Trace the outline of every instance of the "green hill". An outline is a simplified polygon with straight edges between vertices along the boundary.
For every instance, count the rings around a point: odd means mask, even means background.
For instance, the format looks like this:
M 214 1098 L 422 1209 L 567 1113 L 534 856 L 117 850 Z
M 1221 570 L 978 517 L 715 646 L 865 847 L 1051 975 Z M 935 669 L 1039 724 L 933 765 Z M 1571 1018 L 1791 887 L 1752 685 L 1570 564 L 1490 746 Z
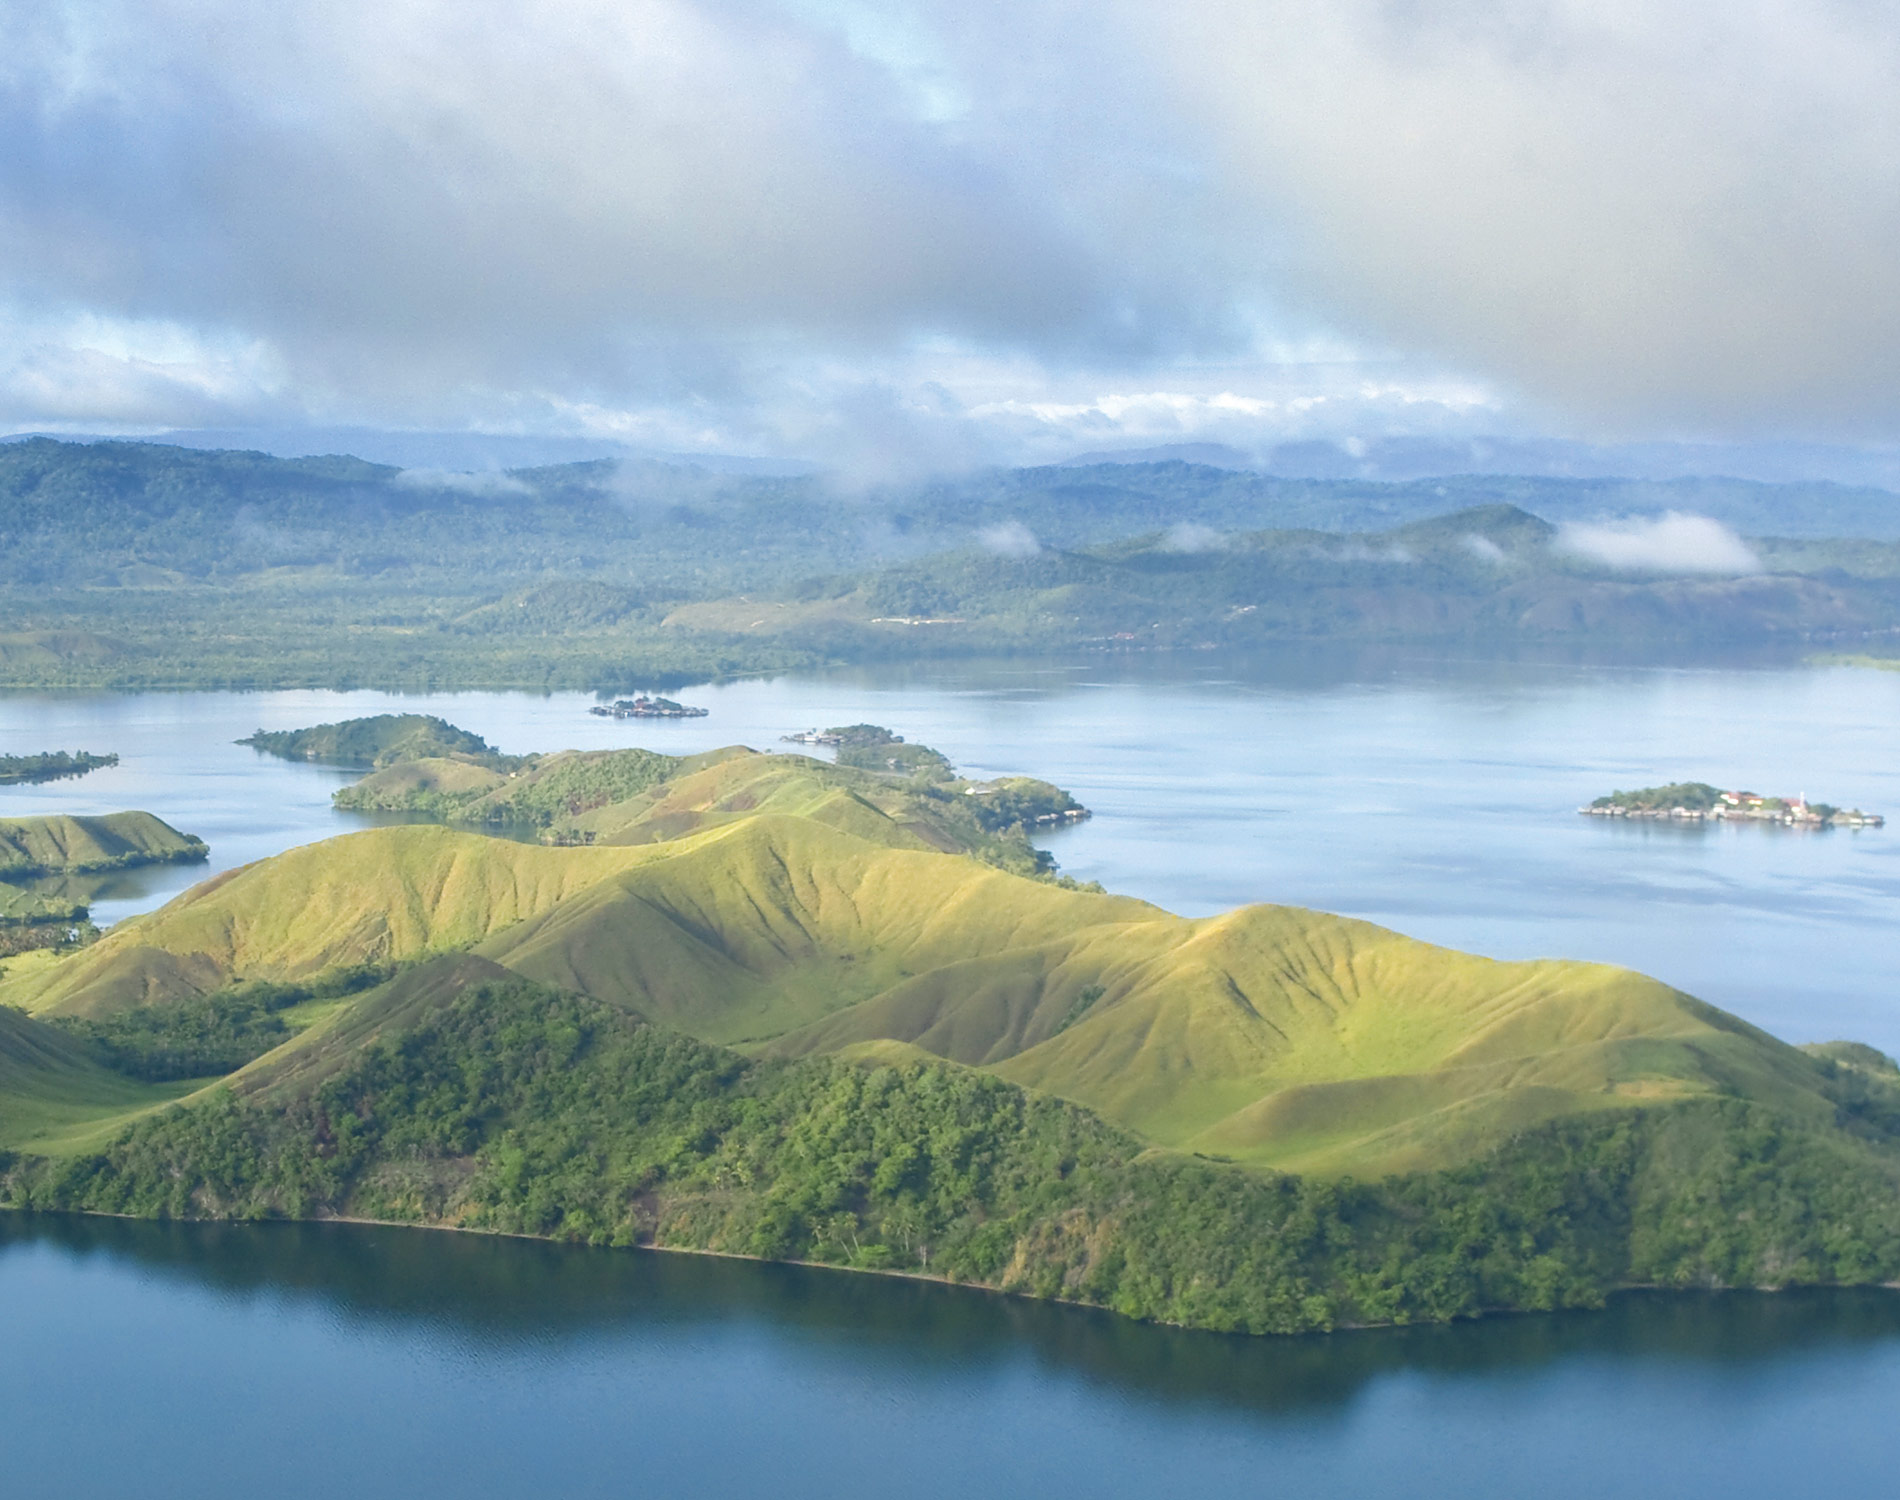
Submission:
M 0 1151 L 0 1205 L 175 1217 L 354 1216 L 624 1245 L 638 1243 L 940 1276 L 1197 1327 L 1261 1333 L 1451 1318 L 1495 1309 L 1594 1306 L 1616 1285 L 1714 1286 L 1882 1280 L 1900 1268 L 1900 1175 L 1894 1152 L 1842 1131 L 1792 1130 L 1768 1110 L 1728 1100 L 1569 1121 L 1516 1135 L 1471 1167 L 1359 1185 L 1243 1170 L 1156 1151 L 1083 1110 L 947 1063 L 755 1060 L 644 1023 L 614 1006 L 529 985 L 477 959 L 449 955 L 411 970 L 187 1107 L 138 1117 L 112 1139 L 59 1157 Z
M 1362 1174 L 1431 1168 L 1467 1159 L 1528 1126 L 1563 1116 L 1706 1097 L 1743 1097 L 1817 1124 L 1833 1118 L 1814 1059 L 1649 978 L 1597 964 L 1494 962 L 1417 942 L 1367 924 L 1292 908 L 1258 907 L 1193 922 L 1130 899 L 1064 888 L 902 843 L 906 831 L 887 820 L 882 843 L 812 817 L 760 812 L 664 842 L 555 850 L 426 827 L 382 828 L 294 851 L 208 883 L 80 953 L 0 988 L 0 997 L 47 1015 L 90 1015 L 212 992 L 240 980 L 298 982 L 345 964 L 411 960 L 460 949 L 535 983 L 584 994 L 707 1041 L 792 1058 L 894 1043 L 1077 1102 L 1161 1145 L 1291 1170 Z
M 419 811 L 452 822 L 549 828 L 593 809 L 627 801 L 670 776 L 680 764 L 679 759 L 636 748 L 617 751 L 568 751 L 518 759 L 505 765 L 473 765 L 432 755 L 389 767 L 336 794 L 336 806 L 346 809 Z
M 906 776 L 735 750 L 675 762 L 635 794 L 557 813 L 558 846 L 439 826 L 387 826 L 308 846 L 217 877 L 74 953 L 16 960 L 0 982 L 0 1015 L 0 1204 L 208 1216 L 331 1213 L 938 1273 L 1205 1327 L 1283 1330 L 1587 1303 L 1631 1282 L 1692 1285 L 1900 1279 L 1900 1070 L 1862 1046 L 1796 1049 L 1655 980 L 1601 964 L 1493 962 L 1325 913 L 1263 905 L 1192 921 L 1139 901 L 1011 872 L 961 851 L 981 830 L 972 795 Z M 550 755 L 492 791 L 600 786 L 606 761 Z M 444 761 L 390 768 L 420 786 Z M 189 1074 L 230 1070 L 215 1090 Z
M 631 844 L 663 840 L 766 812 L 808 817 L 884 844 L 972 854 L 1001 868 L 1025 874 L 1053 874 L 1054 861 L 1028 843 L 1027 828 L 1089 815 L 1068 793 L 1044 781 L 1018 776 L 981 784 L 958 777 L 937 751 L 898 744 L 918 757 L 890 765 L 833 764 L 799 755 L 762 754 L 738 745 L 679 759 L 644 750 L 568 752 L 526 757 L 507 773 L 461 759 L 425 758 L 391 765 L 334 794 L 341 810 L 415 812 L 450 823 L 539 829 L 549 842 Z
M 12 880 L 55 874 L 81 875 L 156 863 L 191 863 L 208 858 L 207 846 L 195 836 L 181 833 L 148 812 L 131 811 L 98 816 L 50 816 L 0 820 L 0 878 Z
M 237 742 L 278 757 L 347 767 L 376 768 L 432 757 L 466 757 L 497 762 L 503 761 L 482 737 L 459 728 L 436 716 L 412 714 L 384 714 L 289 731 L 259 731 Z
M 100 1147 L 137 1117 L 191 1090 L 190 1084 L 152 1085 L 139 1083 L 101 1067 L 79 1040 L 0 1005 L 0 1150 L 69 1151 Z
M 346 964 L 413 957 L 437 950 L 468 947 L 492 933 L 543 911 L 652 854 L 638 849 L 552 849 L 423 826 L 372 830 L 288 851 L 283 855 L 216 876 L 150 914 L 120 924 L 98 943 L 59 963 L 0 983 L 0 1000 L 35 1011 L 94 1014 L 208 993 L 238 979 L 297 980 Z

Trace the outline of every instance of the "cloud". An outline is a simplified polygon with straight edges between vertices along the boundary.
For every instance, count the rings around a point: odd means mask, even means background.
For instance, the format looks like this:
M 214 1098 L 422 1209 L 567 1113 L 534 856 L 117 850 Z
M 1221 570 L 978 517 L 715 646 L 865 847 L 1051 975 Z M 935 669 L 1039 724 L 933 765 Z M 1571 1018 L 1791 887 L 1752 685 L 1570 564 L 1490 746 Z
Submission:
M 817 336 L 839 348 L 900 343 L 919 327 L 980 338 L 1085 339 L 1101 312 L 1098 257 L 1029 198 L 999 165 L 926 118 L 890 66 L 859 55 L 834 28 L 740 0 L 405 0 L 370 8 L 304 0 L 264 8 L 202 0 L 100 0 L 90 5 L 1 18 L 0 268 L 15 296 L 258 331 L 313 383 L 393 394 L 417 378 L 453 394 L 473 385 L 631 385 L 678 396 L 734 378 L 735 347 Z
M 1461 545 L 1470 553 L 1481 560 L 1495 565 L 1505 561 L 1505 552 L 1496 542 L 1480 534 L 1472 533 L 1461 538 Z
M 1169 528 L 1164 539 L 1166 549 L 1175 552 L 1193 554 L 1219 549 L 1226 543 L 1222 533 L 1203 524 L 1190 522 L 1180 522 Z
M 283 371 L 268 349 L 254 340 L 206 337 L 170 321 L 115 318 L 85 313 L 47 314 L 0 308 L 0 413 L 18 412 L 51 429 L 105 425 L 146 429 L 200 424 L 239 414 L 254 422 L 281 413 Z
M 1669 512 L 1659 515 L 1593 523 L 1569 523 L 1560 528 L 1555 544 L 1558 549 L 1618 570 L 1673 573 L 1742 574 L 1761 571 L 1761 561 L 1739 536 L 1722 524 L 1706 516 Z
M 89 0 L 79 6 L 0 6 L 0 422 L 24 425 L 348 424 L 609 436 L 646 448 L 814 458 L 861 487 L 991 462 L 1049 462 L 1086 449 L 1209 441 L 1256 454 L 1279 445 L 1566 432 L 1588 437 L 1900 436 L 1900 12 L 1858 1 L 1458 0 L 1434 7 L 1380 0 L 1111 0 L 1086 16 L 1059 0 L 1000 7 L 787 0 L 332 0 Z
M 1018 520 L 1010 520 L 981 529 L 978 534 L 978 540 L 983 549 L 998 556 L 1021 559 L 1037 556 L 1042 550 L 1039 540 L 1029 528 Z
M 1624 431 L 1743 430 L 1755 420 L 1774 428 L 1890 430 L 1900 382 L 1900 63 L 1900 11 L 1855 0 L 1680 0 L 1515 0 L 1424 5 L 1345 0 L 1212 0 L 1198 6 L 1125 5 L 1130 27 L 1159 35 L 1183 110 L 1198 117 L 1239 224 L 1279 232 L 1287 280 L 1362 333 L 1485 375 L 1570 417 Z
M 521 479 L 499 471 L 472 472 L 425 468 L 409 468 L 397 473 L 394 482 L 399 486 L 418 489 L 453 491 L 480 498 L 500 498 L 533 493 L 531 487 Z

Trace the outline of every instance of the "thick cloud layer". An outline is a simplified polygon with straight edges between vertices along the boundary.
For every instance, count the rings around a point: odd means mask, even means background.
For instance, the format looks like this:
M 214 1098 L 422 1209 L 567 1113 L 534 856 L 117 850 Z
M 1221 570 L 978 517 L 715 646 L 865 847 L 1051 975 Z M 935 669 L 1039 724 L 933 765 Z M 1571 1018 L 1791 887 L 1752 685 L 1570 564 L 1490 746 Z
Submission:
M 14 424 L 367 422 L 583 432 L 661 447 L 815 454 L 866 476 L 1140 443 L 1210 440 L 1253 450 L 1294 439 L 1551 429 L 1633 436 L 1777 432 L 1900 438 L 1900 22 L 1856 0 L 1643 6 L 1624 0 L 1525 0 L 1445 6 L 1280 0 L 963 5 L 805 0 L 71 0 L 0 14 L 0 417 Z
M 1292 275 L 1338 317 L 1512 385 L 1557 408 L 1629 432 L 1770 427 L 1892 432 L 1900 359 L 1900 10 L 1855 0 L 1484 0 L 1435 5 L 1317 0 L 1213 0 L 1165 9 L 1180 100 L 1201 114 L 1229 188 L 1263 218 L 1297 227 L 1304 248 Z

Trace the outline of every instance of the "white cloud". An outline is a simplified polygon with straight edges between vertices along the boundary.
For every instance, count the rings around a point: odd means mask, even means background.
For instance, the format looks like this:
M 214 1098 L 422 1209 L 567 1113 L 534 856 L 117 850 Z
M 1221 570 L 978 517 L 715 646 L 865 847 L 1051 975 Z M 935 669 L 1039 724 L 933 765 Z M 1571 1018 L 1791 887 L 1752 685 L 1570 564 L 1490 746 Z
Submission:
M 1462 544 L 1467 551 L 1481 560 L 1494 565 L 1504 561 L 1505 555 L 1502 548 L 1490 538 L 1475 533 L 1471 533 L 1462 538 Z
M 482 498 L 500 498 L 532 493 L 531 487 L 523 481 L 503 472 L 493 471 L 474 472 L 424 468 L 409 468 L 398 473 L 394 482 L 400 486 L 417 489 L 454 491 Z
M 983 549 L 996 555 L 1011 558 L 1026 558 L 1038 555 L 1042 549 L 1039 541 L 1032 531 L 1019 520 L 1010 520 L 979 530 L 978 539 Z
M 1180 522 L 1169 528 L 1166 534 L 1164 544 L 1169 551 L 1192 554 L 1219 549 L 1226 543 L 1222 533 L 1203 524 L 1190 522 Z
M 1659 516 L 1630 518 L 1594 523 L 1570 523 L 1560 528 L 1555 545 L 1562 550 L 1617 570 L 1673 573 L 1742 574 L 1761 571 L 1761 561 L 1741 538 L 1724 525 L 1706 516 L 1669 512 Z
M 1900 381 L 1900 19 L 1900 10 L 1851 0 L 1678 0 L 1512 0 L 1424 5 L 1358 0 L 1216 0 L 1181 7 L 1136 2 L 1122 12 L 1172 62 L 1179 107 L 1200 117 L 1238 226 L 1270 227 L 1290 238 L 1281 290 L 1299 289 L 1362 333 L 1478 371 L 1581 419 L 1630 432 L 1866 427 L 1890 432 Z
M 1376 0 L 1113 0 L 1085 16 L 1055 0 L 1000 7 L 795 0 L 86 0 L 86 4 L 0 8 L 0 300 L 41 332 L 0 342 L 0 420 L 15 425 L 316 423 L 618 433 L 644 445 L 815 457 L 862 485 L 992 461 L 1050 461 L 1080 449 L 1206 440 L 1254 452 L 1278 442 L 1561 430 L 1602 437 L 1900 433 L 1900 12 L 1855 0 L 1511 1 L 1424 6 Z
M 202 423 L 239 414 L 254 421 L 279 411 L 284 373 L 269 349 L 253 339 L 206 337 L 168 320 L 113 318 L 85 312 L 34 313 L 15 308 L 0 311 L 0 419 L 16 416 L 53 429 L 141 429 Z

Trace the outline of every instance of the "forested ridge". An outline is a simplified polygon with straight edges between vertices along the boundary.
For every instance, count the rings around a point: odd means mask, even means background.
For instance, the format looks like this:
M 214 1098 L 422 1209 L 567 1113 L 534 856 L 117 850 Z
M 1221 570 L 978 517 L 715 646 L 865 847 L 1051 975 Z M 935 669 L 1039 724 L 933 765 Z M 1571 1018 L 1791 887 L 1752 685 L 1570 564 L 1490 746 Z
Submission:
M 1700 480 L 1664 485 L 1474 477 L 1404 483 L 1279 479 L 1174 462 L 1005 471 L 844 494 L 819 478 L 749 478 L 661 464 L 584 463 L 481 476 L 404 471 L 347 457 L 287 460 L 138 443 L 0 443 L 0 684 L 43 687 L 583 688 L 617 693 L 744 673 L 937 655 L 1255 649 L 1289 641 L 1583 642 L 1625 654 L 1767 644 L 1870 644 L 1878 655 L 1900 627 L 1900 506 L 1885 492 Z M 1550 544 L 1563 520 L 1662 509 L 1715 514 L 1749 534 L 1761 567 L 1740 576 L 1610 570 Z
M 1314 1181 L 1156 1151 L 1077 1107 L 937 1062 L 758 1061 L 648 1025 L 614 1007 L 516 981 L 466 989 L 316 1081 L 239 1084 L 139 1121 L 102 1152 L 72 1158 L 0 1157 L 0 1193 L 8 1206 L 184 1218 L 353 1217 L 519 1233 L 597 1244 L 697 1249 L 935 1276 L 1203 1328 L 1278 1334 L 1366 1323 L 1444 1320 L 1489 1310 L 1594 1306 L 1620 1285 L 1746 1286 L 1900 1278 L 1900 1164 L 1891 1086 L 1856 1068 L 1843 1068 L 1842 1116 L 1858 1135 L 1805 1131 L 1741 1101 L 1714 1101 L 1570 1120 L 1527 1132 L 1457 1169 L 1369 1183 Z

